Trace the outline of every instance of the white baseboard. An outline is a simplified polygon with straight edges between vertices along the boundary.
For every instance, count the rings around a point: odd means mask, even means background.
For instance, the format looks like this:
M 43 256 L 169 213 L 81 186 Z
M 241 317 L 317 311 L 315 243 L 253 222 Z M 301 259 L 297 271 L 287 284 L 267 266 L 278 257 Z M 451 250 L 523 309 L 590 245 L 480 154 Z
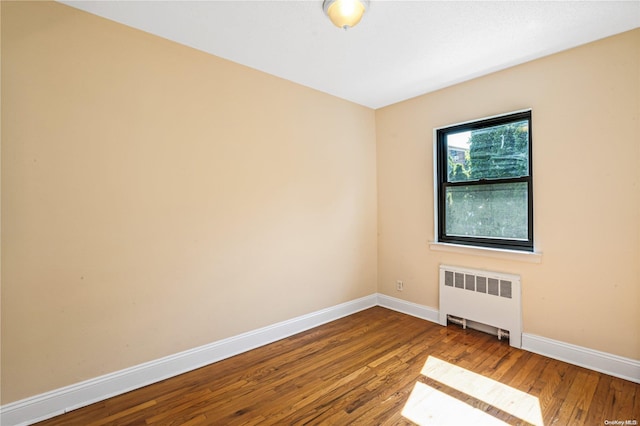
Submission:
M 380 306 L 426 320 L 437 323 L 439 322 L 439 314 L 438 310 L 422 305 L 417 304 L 378 293 L 378 305 Z
M 285 321 L 156 360 L 28 398 L 2 406 L 0 410 L 0 424 L 6 426 L 27 425 L 145 386 L 195 369 L 250 350 L 377 305 L 377 294 L 368 296 Z
M 522 338 L 522 349 L 552 358 L 613 376 L 628 380 L 636 383 L 640 383 L 640 361 L 611 354 L 554 340 L 531 334 L 523 333 Z
M 377 305 L 439 324 L 439 310 L 381 294 L 368 296 L 295 318 L 163 358 L 18 401 L 0 407 L 0 424 L 4 426 L 28 425 L 186 372 L 250 350 Z M 522 333 L 522 349 L 635 382 L 640 384 L 640 361 L 617 356 L 529 334 Z
M 640 384 L 640 361 L 627 358 L 538 336 L 532 334 L 522 333 L 522 349 L 555 359 L 634 382 Z M 434 322 L 439 323 L 439 314 L 438 310 L 381 294 L 378 294 L 378 305 L 410 315 Z M 479 324 L 478 327 L 470 327 L 493 334 L 489 327 Z

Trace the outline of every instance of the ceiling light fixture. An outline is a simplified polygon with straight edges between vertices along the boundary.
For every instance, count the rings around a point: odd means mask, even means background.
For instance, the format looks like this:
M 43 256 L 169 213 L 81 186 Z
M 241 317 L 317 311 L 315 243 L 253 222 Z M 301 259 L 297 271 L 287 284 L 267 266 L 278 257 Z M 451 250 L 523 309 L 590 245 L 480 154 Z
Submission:
M 364 13 L 368 9 L 369 0 L 324 0 L 323 5 L 323 9 L 333 24 L 340 28 L 347 29 L 354 26 L 359 23 Z

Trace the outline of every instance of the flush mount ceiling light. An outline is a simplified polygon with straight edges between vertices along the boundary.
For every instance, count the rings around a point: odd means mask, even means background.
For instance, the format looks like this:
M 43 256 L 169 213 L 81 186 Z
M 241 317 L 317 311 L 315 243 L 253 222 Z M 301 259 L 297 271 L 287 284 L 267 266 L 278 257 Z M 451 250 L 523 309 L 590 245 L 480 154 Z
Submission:
M 354 26 L 359 23 L 364 13 L 368 9 L 369 0 L 324 0 L 323 5 L 323 9 L 333 24 L 340 28 L 347 29 Z

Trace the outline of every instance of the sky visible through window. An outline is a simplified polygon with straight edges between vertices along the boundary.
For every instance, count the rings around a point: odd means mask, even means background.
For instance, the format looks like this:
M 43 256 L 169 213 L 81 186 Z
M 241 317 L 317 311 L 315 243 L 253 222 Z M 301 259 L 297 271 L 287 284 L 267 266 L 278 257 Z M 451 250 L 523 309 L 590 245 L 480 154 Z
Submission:
M 447 137 L 447 146 L 452 147 L 464 148 L 469 149 L 470 147 L 469 141 L 471 136 L 471 131 L 464 132 L 453 134 L 449 134 Z

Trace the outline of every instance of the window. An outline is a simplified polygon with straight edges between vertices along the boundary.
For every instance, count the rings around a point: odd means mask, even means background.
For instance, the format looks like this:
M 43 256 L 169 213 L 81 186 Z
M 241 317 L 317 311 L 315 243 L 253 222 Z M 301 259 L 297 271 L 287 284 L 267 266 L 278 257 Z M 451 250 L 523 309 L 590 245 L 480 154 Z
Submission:
M 439 242 L 525 251 L 533 251 L 533 218 L 531 132 L 531 111 L 525 111 L 442 128 L 436 130 L 437 233 Z

